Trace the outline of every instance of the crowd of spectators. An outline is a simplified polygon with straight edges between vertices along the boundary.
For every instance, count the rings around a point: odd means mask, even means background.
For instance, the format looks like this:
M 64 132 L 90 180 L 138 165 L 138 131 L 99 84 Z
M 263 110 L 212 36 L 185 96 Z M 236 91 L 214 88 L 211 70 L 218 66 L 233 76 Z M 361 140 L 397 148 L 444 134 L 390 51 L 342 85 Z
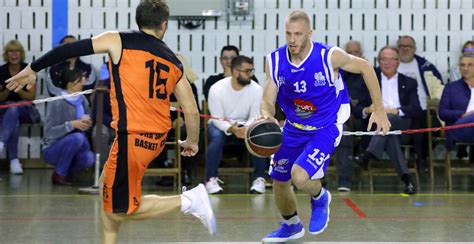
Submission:
M 423 57 L 416 54 L 416 40 L 410 36 L 400 36 L 394 46 L 386 46 L 379 50 L 376 69 L 385 108 L 394 129 L 412 129 L 428 127 L 426 112 L 432 99 L 439 101 L 439 119 L 435 115 L 433 126 L 462 124 L 474 122 L 474 40 L 464 42 L 458 64 L 450 68 L 450 77 L 443 78 L 437 67 Z M 100 160 L 103 164 L 116 132 L 109 126 L 112 116 L 110 108 L 110 98 L 106 92 L 103 107 L 102 145 L 95 145 L 95 120 L 97 109 L 97 97 L 82 96 L 55 101 L 48 104 L 45 117 L 41 117 L 34 105 L 16 106 L 0 109 L 0 153 L 6 151 L 11 174 L 23 174 L 23 169 L 18 154 L 18 143 L 20 135 L 20 124 L 43 124 L 43 160 L 54 167 L 51 183 L 59 185 L 71 185 L 78 173 L 94 164 L 94 149 L 98 147 L 102 155 Z M 229 143 L 243 144 L 243 134 L 247 123 L 258 116 L 262 88 L 254 74 L 253 60 L 241 54 L 236 46 L 228 45 L 222 48 L 219 58 L 223 71 L 207 78 L 203 85 L 203 94 L 211 116 L 231 119 L 234 123 L 210 119 L 208 125 L 208 142 L 207 151 L 202 153 L 205 157 L 205 182 L 209 194 L 223 191 L 218 174 L 224 146 Z M 380 160 L 386 152 L 400 178 L 405 184 L 405 193 L 416 194 L 416 184 L 408 172 L 406 160 L 400 145 L 407 143 L 413 146 L 419 173 L 425 175 L 428 171 L 428 134 L 416 134 L 409 137 L 395 135 L 385 136 L 343 137 L 340 146 L 335 150 L 339 191 L 350 191 L 354 174 L 353 165 L 358 170 L 364 170 L 369 160 Z M 69 94 L 78 91 L 94 88 L 97 80 L 106 87 L 110 87 L 108 64 L 104 63 L 97 74 L 95 67 L 76 57 L 51 67 L 47 72 L 46 87 L 50 96 Z M 24 61 L 26 54 L 22 44 L 15 39 L 6 43 L 3 49 L 3 63 L 0 67 L 0 104 L 8 104 L 35 100 L 36 86 L 16 92 L 6 90 L 4 81 L 16 74 L 27 65 Z M 344 126 L 344 130 L 365 130 L 368 118 L 373 109 L 368 92 L 361 75 L 339 70 L 350 94 L 353 116 Z M 255 169 L 251 191 L 261 193 L 265 191 L 266 168 L 269 160 L 250 156 Z M 459 142 L 474 143 L 474 126 L 447 132 L 447 148 L 452 151 Z M 198 79 L 184 56 L 180 55 L 188 79 L 191 83 L 197 104 L 199 95 L 194 81 Z M 345 46 L 346 53 L 363 58 L 363 43 L 351 39 Z M 186 184 L 190 184 L 194 161 L 199 159 L 194 158 L 183 161 L 183 178 Z M 75 36 L 69 35 L 61 39 L 61 44 L 76 41 Z M 179 115 L 174 117 L 180 120 L 185 123 Z M 183 126 L 180 134 L 186 133 Z

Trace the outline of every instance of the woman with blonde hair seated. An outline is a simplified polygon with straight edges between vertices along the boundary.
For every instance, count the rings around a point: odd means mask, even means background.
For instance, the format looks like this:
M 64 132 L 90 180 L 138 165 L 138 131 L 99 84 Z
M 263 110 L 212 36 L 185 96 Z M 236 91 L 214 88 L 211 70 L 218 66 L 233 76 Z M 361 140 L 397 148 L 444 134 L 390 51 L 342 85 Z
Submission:
M 28 123 L 35 124 L 40 122 L 40 114 L 33 105 L 27 105 L 23 106 L 14 106 L 4 109 L 0 109 L 1 134 L 0 139 L 0 153 L 6 148 L 8 153 L 8 157 L 10 161 L 10 174 L 22 174 L 23 170 L 20 162 L 18 158 L 18 145 L 20 133 L 19 127 L 21 123 Z M 4 105 L 24 101 L 30 101 L 35 99 L 36 91 L 36 87 L 34 84 L 28 91 L 25 87 L 16 93 L 5 88 L 5 81 L 18 73 L 28 65 L 24 62 L 25 58 L 25 51 L 22 44 L 17 40 L 10 40 L 5 46 L 3 50 L 3 59 L 6 64 L 0 66 L 0 104 Z

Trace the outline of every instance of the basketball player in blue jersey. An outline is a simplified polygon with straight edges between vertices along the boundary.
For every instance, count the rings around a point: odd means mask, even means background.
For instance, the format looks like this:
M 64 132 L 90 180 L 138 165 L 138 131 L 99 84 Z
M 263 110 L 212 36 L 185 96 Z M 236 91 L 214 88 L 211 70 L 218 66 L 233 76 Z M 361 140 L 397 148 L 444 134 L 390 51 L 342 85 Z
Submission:
M 372 127 L 373 122 L 377 125 L 377 132 L 382 131 L 384 135 L 390 128 L 390 124 L 384 111 L 377 79 L 372 66 L 365 60 L 348 54 L 340 48 L 328 46 L 311 41 L 312 32 L 309 19 L 306 13 L 301 11 L 294 11 L 287 17 L 285 34 L 287 44 L 267 55 L 266 72 L 266 79 L 261 106 L 261 118 L 274 118 L 276 101 L 287 117 L 283 130 L 283 142 L 279 151 L 275 154 L 270 167 L 270 176 L 274 179 L 273 187 L 276 204 L 284 220 L 278 229 L 263 238 L 262 242 L 282 242 L 303 237 L 305 232 L 302 224 L 297 214 L 295 195 L 291 187 L 292 183 L 300 190 L 310 195 L 312 212 L 309 225 L 309 233 L 314 234 L 320 234 L 327 227 L 329 219 L 331 196 L 330 192 L 321 186 L 320 179 L 324 176 L 327 165 L 335 148 L 339 143 L 342 133 L 342 125 L 350 117 L 350 110 L 348 93 L 339 73 L 339 69 L 362 74 L 369 89 L 373 104 L 368 129 Z

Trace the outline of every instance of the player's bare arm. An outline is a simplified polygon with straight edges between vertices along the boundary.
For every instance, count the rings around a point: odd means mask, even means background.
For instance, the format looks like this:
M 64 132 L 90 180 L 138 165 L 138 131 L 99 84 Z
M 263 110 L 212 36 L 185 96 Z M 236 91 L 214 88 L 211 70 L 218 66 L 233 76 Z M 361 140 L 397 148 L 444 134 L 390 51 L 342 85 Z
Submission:
M 266 62 L 266 68 L 265 66 L 266 73 L 266 77 L 263 91 L 263 95 L 260 109 L 261 117 L 266 118 L 271 118 L 276 121 L 274 117 L 275 113 L 275 105 L 276 97 L 278 92 L 278 88 L 272 79 L 270 73 L 268 62 Z
M 176 85 L 174 93 L 180 105 L 183 110 L 184 115 L 187 134 L 187 137 L 185 141 L 180 142 L 180 144 L 183 148 L 182 156 L 194 156 L 198 151 L 199 129 L 199 113 L 192 91 L 191 87 L 188 81 L 184 75 L 183 75 L 180 81 Z
M 113 63 L 116 64 L 118 63 L 121 57 L 122 46 L 121 42 L 120 35 L 117 31 L 107 31 L 96 36 L 92 37 L 92 42 L 94 53 L 98 54 L 99 53 L 108 53 Z
M 391 125 L 384 110 L 384 109 L 381 97 L 381 93 L 377 78 L 373 68 L 366 60 L 348 54 L 343 50 L 337 47 L 336 46 L 331 57 L 331 61 L 335 70 L 337 70 L 340 68 L 349 72 L 356 73 L 361 73 L 363 77 L 368 89 L 374 105 L 374 111 L 370 117 L 367 130 L 371 128 L 373 123 L 377 124 L 377 132 L 382 131 L 385 135 L 389 130 Z

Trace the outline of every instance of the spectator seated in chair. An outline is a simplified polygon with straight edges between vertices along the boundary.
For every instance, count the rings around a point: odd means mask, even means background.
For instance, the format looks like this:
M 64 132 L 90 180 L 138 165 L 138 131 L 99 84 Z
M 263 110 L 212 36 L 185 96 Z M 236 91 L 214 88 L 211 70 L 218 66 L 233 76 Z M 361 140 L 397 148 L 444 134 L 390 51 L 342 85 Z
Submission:
M 10 174 L 22 174 L 23 172 L 22 166 L 18 158 L 18 145 L 20 134 L 20 123 L 25 123 L 36 124 L 41 122 L 40 114 L 33 105 L 25 105 L 23 106 L 16 106 L 0 109 L 0 120 L 2 124 L 0 136 L 0 153 L 6 149 L 8 153 L 8 158 L 10 161 Z M 36 86 L 34 85 L 28 90 L 24 88 L 16 93 L 5 88 L 5 81 L 18 73 L 28 65 L 24 63 L 25 57 L 25 51 L 21 43 L 16 40 L 11 40 L 5 45 L 3 53 L 3 59 L 6 63 L 0 67 L 0 104 L 4 105 L 8 104 L 34 100 L 36 95 Z
M 399 56 L 399 64 L 397 70 L 400 73 L 416 80 L 417 82 L 418 97 L 423 114 L 427 114 L 428 101 L 431 99 L 438 99 L 440 98 L 443 87 L 442 77 L 435 65 L 434 65 L 426 59 L 416 54 L 417 48 L 415 40 L 412 36 L 404 35 L 397 40 L 397 45 L 400 53 Z M 428 173 L 427 156 L 428 158 L 428 137 L 427 133 L 417 133 L 412 135 L 414 148 L 417 158 L 416 162 L 419 172 L 424 173 Z M 427 116 L 423 116 L 418 119 L 412 121 L 412 129 L 426 128 L 428 127 Z M 439 125 L 437 118 L 433 122 L 434 127 Z
M 378 56 L 380 67 L 375 70 L 381 87 L 383 104 L 393 130 L 411 129 L 412 121 L 418 119 L 422 112 L 418 98 L 417 89 L 417 81 L 396 71 L 399 64 L 399 52 L 396 47 L 386 46 L 381 49 Z M 386 151 L 398 175 L 405 184 L 405 188 L 404 192 L 407 194 L 416 194 L 416 188 L 408 170 L 407 163 L 402 150 L 399 135 L 387 135 L 385 136 L 377 135 L 372 136 L 368 147 L 361 157 L 355 160 L 356 165 L 366 168 L 368 160 L 381 158 Z M 355 115 L 366 120 L 373 111 L 373 106 L 367 88 L 362 97 L 354 110 Z
M 252 59 L 244 56 L 239 56 L 232 59 L 231 68 L 232 75 L 219 81 L 212 86 L 209 92 L 209 107 L 210 115 L 215 118 L 224 118 L 236 122 L 223 121 L 214 119 L 210 119 L 208 123 L 208 133 L 209 143 L 206 154 L 206 177 L 207 181 L 206 186 L 208 193 L 212 194 L 223 191 L 218 181 L 218 172 L 219 164 L 221 160 L 224 146 L 227 142 L 232 142 L 235 144 L 244 144 L 243 140 L 246 126 L 245 122 L 250 123 L 252 119 L 256 118 L 260 112 L 260 101 L 262 97 L 262 89 L 252 78 L 254 71 Z M 265 192 L 265 182 L 264 177 L 266 166 L 266 159 L 252 156 L 254 170 L 251 191 L 261 193 Z
M 74 178 L 78 173 L 94 164 L 94 153 L 92 152 L 88 141 L 85 132 L 91 128 L 92 122 L 88 112 L 89 108 L 87 99 L 82 95 L 79 96 L 69 97 L 63 100 L 56 100 L 48 104 L 44 128 L 44 146 L 43 153 L 45 161 L 55 167 L 52 176 L 52 183 L 59 185 L 71 185 Z M 60 76 L 59 88 L 61 88 L 63 95 L 69 94 L 82 91 L 82 84 L 83 80 L 82 71 L 76 68 L 72 70 L 66 68 L 61 71 Z
M 455 125 L 474 122 L 474 52 L 464 53 L 461 57 L 459 66 L 462 77 L 461 79 L 447 84 L 444 89 L 439 106 L 439 115 L 442 120 L 446 122 L 446 125 Z M 458 129 L 446 131 L 447 146 L 448 150 L 452 150 L 456 142 L 470 143 L 474 143 L 474 127 L 469 127 Z

